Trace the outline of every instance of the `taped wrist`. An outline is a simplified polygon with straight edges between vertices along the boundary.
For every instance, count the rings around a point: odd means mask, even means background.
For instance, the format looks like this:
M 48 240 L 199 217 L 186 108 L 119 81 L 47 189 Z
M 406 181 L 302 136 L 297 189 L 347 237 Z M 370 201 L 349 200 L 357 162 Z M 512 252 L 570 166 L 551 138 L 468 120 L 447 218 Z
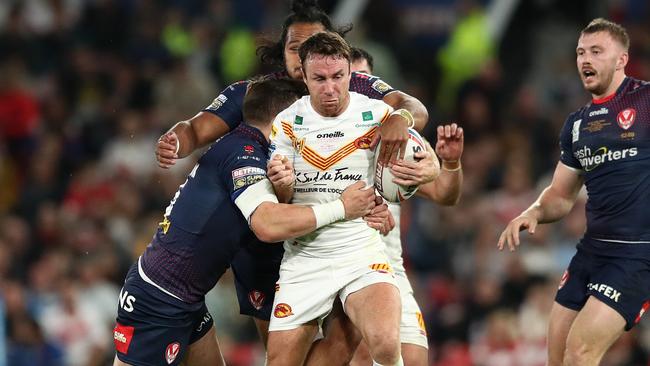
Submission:
M 316 229 L 328 225 L 337 221 L 345 219 L 345 208 L 342 199 L 336 199 L 336 200 L 329 202 L 315 205 L 311 207 L 314 213 L 316 220 Z

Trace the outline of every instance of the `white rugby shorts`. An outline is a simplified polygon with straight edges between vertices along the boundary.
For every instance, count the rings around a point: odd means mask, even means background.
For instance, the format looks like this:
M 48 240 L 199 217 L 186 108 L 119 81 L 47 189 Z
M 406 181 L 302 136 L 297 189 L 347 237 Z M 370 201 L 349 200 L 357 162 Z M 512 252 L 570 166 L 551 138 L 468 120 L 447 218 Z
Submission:
M 428 345 L 426 329 L 421 310 L 414 297 L 412 288 L 407 277 L 405 272 L 397 272 L 395 275 L 397 284 L 400 291 L 402 307 L 402 313 L 400 327 L 400 335 L 401 343 L 405 343 L 417 345 L 428 349 Z
M 366 251 L 361 255 L 349 258 L 316 258 L 300 256 L 290 256 L 286 253 L 280 268 L 280 275 L 276 289 L 273 310 L 270 321 L 269 331 L 277 331 L 294 329 L 316 319 L 321 325 L 323 320 L 330 312 L 337 295 L 343 304 L 350 294 L 375 283 L 389 283 L 397 287 L 396 280 L 385 254 L 379 250 Z

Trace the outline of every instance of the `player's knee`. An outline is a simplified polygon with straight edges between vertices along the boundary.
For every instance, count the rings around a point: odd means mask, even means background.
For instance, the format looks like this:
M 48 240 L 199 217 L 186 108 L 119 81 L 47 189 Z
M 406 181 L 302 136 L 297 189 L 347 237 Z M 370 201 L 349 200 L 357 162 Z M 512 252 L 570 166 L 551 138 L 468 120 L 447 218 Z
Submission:
M 569 339 L 567 341 L 566 348 L 564 353 L 563 366 L 573 366 L 590 365 L 594 364 L 596 350 L 587 343 L 580 339 Z
M 390 332 L 387 334 L 379 334 L 370 338 L 368 344 L 371 356 L 377 362 L 384 365 L 393 365 L 397 363 L 400 357 L 400 348 L 399 333 L 391 334 Z

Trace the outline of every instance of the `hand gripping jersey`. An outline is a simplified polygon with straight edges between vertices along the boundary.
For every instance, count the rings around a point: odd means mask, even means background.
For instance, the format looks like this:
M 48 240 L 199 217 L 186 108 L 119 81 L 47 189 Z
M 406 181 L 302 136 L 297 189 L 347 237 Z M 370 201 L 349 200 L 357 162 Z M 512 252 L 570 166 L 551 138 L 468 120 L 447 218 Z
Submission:
M 561 152 L 561 162 L 567 166 L 581 171 L 588 194 L 586 207 L 587 229 L 581 244 L 586 249 L 597 250 L 601 254 L 627 257 L 650 256 L 650 83 L 630 78 L 626 78 L 614 95 L 600 100 L 595 100 L 569 116 L 562 130 L 560 138 Z
M 250 81 L 247 80 L 234 83 L 225 88 L 213 101 L 210 105 L 202 110 L 216 115 L 224 120 L 232 130 L 243 121 L 242 108 L 243 102 L 247 87 Z M 381 99 L 386 95 L 394 91 L 394 89 L 378 77 L 361 73 L 352 72 L 349 90 L 355 92 L 365 95 L 373 99 Z M 284 78 L 290 78 L 285 71 L 266 75 L 263 78 L 277 79 Z
M 293 162 L 296 178 L 292 203 L 310 205 L 328 202 L 337 199 L 346 187 L 360 180 L 372 188 L 374 172 L 373 162 L 374 152 L 368 148 L 372 137 L 380 124 L 393 109 L 380 100 L 374 100 L 360 94 L 351 92 L 349 107 L 338 117 L 323 117 L 316 113 L 311 104 L 308 96 L 302 98 L 280 113 L 274 121 L 271 134 L 271 143 L 272 155 L 279 154 L 286 156 Z M 368 248 L 374 249 L 382 245 L 378 232 L 369 227 L 361 218 L 349 221 L 340 221 L 321 228 L 310 234 L 285 243 L 285 252 L 292 254 L 326 258 L 340 257 Z

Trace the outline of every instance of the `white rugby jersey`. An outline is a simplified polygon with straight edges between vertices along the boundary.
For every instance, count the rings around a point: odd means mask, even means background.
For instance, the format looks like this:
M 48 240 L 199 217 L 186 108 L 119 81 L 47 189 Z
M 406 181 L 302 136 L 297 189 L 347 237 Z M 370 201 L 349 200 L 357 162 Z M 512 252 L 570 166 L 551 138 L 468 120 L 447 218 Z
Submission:
M 403 265 L 402 250 L 401 240 L 400 221 L 401 207 L 399 203 L 388 202 L 388 207 L 395 220 L 395 228 L 389 232 L 389 234 L 383 237 L 383 242 L 385 243 L 386 249 L 385 250 L 389 260 L 389 262 L 395 272 L 405 272 L 405 269 Z
M 271 155 L 280 154 L 285 156 L 293 162 L 296 178 L 292 203 L 296 204 L 311 205 L 329 202 L 338 198 L 345 188 L 359 180 L 364 181 L 370 188 L 374 184 L 374 152 L 368 148 L 372 138 L 378 127 L 393 109 L 381 100 L 375 100 L 354 92 L 350 92 L 350 102 L 347 108 L 341 115 L 334 117 L 323 117 L 316 112 L 311 105 L 309 96 L 303 97 L 275 117 L 271 134 Z M 317 257 L 340 257 L 355 253 L 360 253 L 366 248 L 375 250 L 383 247 L 379 233 L 367 225 L 363 219 L 337 222 L 323 227 L 307 235 L 284 243 L 286 254 L 292 254 Z

